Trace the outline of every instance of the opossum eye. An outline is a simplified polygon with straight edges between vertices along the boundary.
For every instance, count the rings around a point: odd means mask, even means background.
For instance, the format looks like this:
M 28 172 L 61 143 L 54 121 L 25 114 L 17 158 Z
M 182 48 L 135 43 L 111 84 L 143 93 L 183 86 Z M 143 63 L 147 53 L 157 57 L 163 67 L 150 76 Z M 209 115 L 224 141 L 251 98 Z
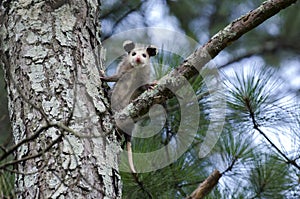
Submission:
M 136 54 L 136 52 L 134 52 L 133 51 L 132 56 L 135 56 Z
M 142 55 L 145 59 L 147 56 L 144 52 Z

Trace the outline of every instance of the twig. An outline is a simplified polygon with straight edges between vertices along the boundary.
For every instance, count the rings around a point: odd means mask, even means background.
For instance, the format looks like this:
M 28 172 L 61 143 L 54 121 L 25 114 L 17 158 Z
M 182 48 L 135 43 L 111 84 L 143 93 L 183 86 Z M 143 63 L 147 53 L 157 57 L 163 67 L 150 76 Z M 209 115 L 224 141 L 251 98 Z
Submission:
M 249 102 L 247 101 L 246 100 L 246 105 L 249 112 L 250 116 L 251 119 L 253 124 L 253 128 L 259 132 L 267 141 L 281 156 L 285 159 L 287 163 L 292 165 L 296 167 L 299 171 L 300 170 L 300 166 L 297 164 L 295 160 L 292 160 L 285 155 L 268 137 L 259 127 L 260 126 L 256 120 L 255 117 L 255 115 Z
M 6 168 L 7 166 L 14 165 L 21 162 L 31 159 L 42 156 L 45 152 L 49 151 L 54 145 L 61 141 L 62 135 L 61 135 L 56 139 L 44 149 L 40 152 L 36 154 L 29 156 L 27 156 L 23 158 L 17 160 L 9 161 L 1 165 L 0 164 L 0 169 Z
M 122 21 L 123 20 L 130 14 L 136 11 L 141 7 L 144 2 L 142 0 L 137 6 L 129 10 L 118 19 L 115 22 L 112 28 L 111 27 L 112 31 L 109 34 L 104 36 L 102 39 L 103 41 L 110 37 L 110 36 L 114 34 L 116 28 Z
M 146 190 L 144 184 L 139 180 L 138 175 L 137 173 L 131 173 L 135 182 L 136 182 L 141 189 L 142 190 L 146 193 L 149 198 L 152 199 L 153 198 L 150 192 Z

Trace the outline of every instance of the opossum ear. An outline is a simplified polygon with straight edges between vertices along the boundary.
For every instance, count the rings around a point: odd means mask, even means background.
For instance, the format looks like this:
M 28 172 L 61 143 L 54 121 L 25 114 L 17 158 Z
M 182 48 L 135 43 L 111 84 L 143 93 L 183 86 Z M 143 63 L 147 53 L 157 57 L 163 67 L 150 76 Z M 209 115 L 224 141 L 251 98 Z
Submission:
M 133 41 L 127 40 L 123 42 L 123 47 L 125 50 L 125 51 L 129 53 L 131 50 L 135 48 L 135 43 Z
M 146 50 L 149 56 L 153 56 L 157 55 L 158 51 L 157 47 L 152 45 L 151 45 L 149 46 L 148 46 Z

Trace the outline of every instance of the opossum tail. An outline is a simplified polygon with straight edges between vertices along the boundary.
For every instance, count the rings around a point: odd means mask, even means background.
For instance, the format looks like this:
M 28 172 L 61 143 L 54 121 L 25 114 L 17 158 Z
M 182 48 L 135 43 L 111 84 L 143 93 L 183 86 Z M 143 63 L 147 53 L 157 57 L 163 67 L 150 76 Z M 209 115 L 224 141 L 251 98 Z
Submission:
M 132 149 L 131 142 L 129 141 L 127 141 L 127 148 L 128 158 L 130 169 L 132 173 L 136 173 L 136 171 L 134 167 L 133 160 Z

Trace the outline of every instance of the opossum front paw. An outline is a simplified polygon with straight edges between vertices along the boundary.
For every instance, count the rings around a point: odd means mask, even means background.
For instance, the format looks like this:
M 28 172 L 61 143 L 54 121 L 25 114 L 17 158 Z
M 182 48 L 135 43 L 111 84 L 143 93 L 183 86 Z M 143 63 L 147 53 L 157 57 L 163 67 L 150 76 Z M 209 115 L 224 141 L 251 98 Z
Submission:
M 151 83 L 146 85 L 146 89 L 148 90 L 152 89 L 157 85 L 158 81 L 156 80 L 155 80 Z

